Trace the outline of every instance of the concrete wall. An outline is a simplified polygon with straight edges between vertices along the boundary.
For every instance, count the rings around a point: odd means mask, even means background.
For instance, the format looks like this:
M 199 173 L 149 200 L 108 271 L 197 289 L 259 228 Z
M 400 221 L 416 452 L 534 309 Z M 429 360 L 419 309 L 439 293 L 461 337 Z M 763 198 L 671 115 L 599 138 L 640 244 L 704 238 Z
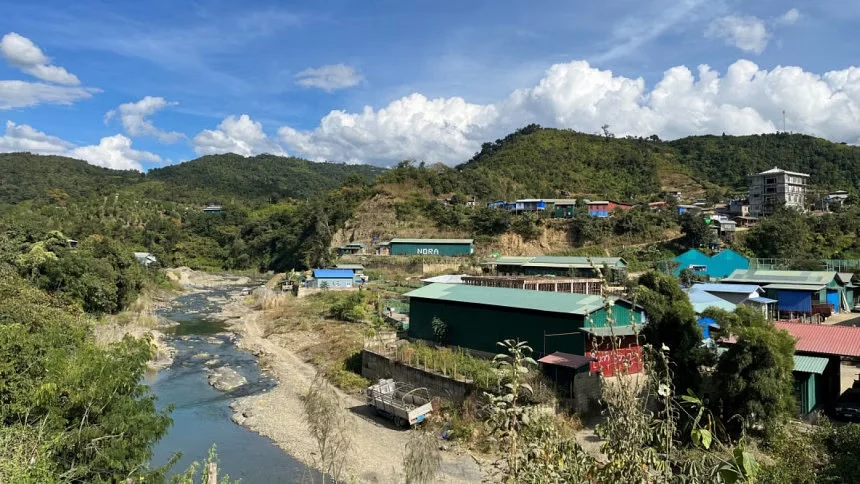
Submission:
M 394 361 L 387 357 L 367 349 L 362 349 L 362 376 L 374 382 L 384 378 L 392 378 L 397 381 L 405 382 L 418 387 L 426 387 L 432 397 L 438 397 L 460 405 L 475 389 L 475 385 L 470 381 L 460 381 L 429 371 L 407 365 L 403 363 Z
M 582 415 L 588 415 L 599 410 L 599 400 L 602 394 L 602 380 L 599 374 L 581 373 L 574 376 L 574 409 L 577 414 Z

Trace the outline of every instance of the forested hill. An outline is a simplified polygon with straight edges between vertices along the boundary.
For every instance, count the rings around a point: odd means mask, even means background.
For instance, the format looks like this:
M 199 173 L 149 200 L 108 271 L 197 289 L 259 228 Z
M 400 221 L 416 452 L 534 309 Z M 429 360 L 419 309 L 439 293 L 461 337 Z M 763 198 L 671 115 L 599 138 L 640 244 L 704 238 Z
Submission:
M 595 136 L 567 130 L 546 129 L 531 125 L 495 142 L 483 144 L 481 151 L 470 160 L 457 168 L 463 175 L 464 190 L 483 199 L 512 199 L 520 197 L 554 197 L 568 192 L 572 195 L 590 195 L 609 198 L 628 199 L 659 192 L 661 187 L 657 168 L 669 150 L 661 144 L 641 139 L 621 139 Z
M 198 198 L 212 198 L 216 199 L 231 197 L 241 200 L 273 201 L 288 198 L 309 198 L 323 194 L 343 184 L 350 177 L 370 183 L 383 169 L 366 165 L 350 165 L 334 163 L 317 163 L 297 158 L 262 155 L 247 158 L 236 154 L 223 154 L 206 156 L 180 164 L 151 170 L 147 174 L 147 180 L 154 180 L 168 183 L 171 188 L 187 196 L 192 193 Z M 179 195 L 164 194 L 169 198 Z
M 810 183 L 828 189 L 860 188 L 860 148 L 805 135 L 783 134 L 744 136 L 697 136 L 664 143 L 656 137 L 644 138 L 619 138 L 586 134 L 568 130 L 551 129 L 530 125 L 497 141 L 484 143 L 481 150 L 470 160 L 456 168 L 458 174 L 442 173 L 448 179 L 443 190 L 461 191 L 484 200 L 526 197 L 555 197 L 566 193 L 629 200 L 659 192 L 661 188 L 677 188 L 673 176 L 692 177 L 699 185 L 741 189 L 747 187 L 747 175 L 777 167 L 811 174 Z
M 59 156 L 45 156 L 26 153 L 0 153 L 0 203 L 16 203 L 42 197 L 62 198 L 67 197 L 80 198 L 114 192 L 118 189 L 138 183 L 144 179 L 144 175 L 138 172 L 113 170 L 92 165 L 83 161 Z
M 83 161 L 59 156 L 45 156 L 26 153 L 0 154 L 0 203 L 15 203 L 37 199 L 79 199 L 114 193 L 122 189 L 135 193 L 142 199 L 169 200 L 197 204 L 209 202 L 265 202 L 291 198 L 303 199 L 318 196 L 341 185 L 349 179 L 371 182 L 384 169 L 363 165 L 351 165 L 331 163 L 317 163 L 300 159 L 263 155 L 247 158 L 233 154 L 206 156 L 177 165 L 152 170 L 145 175 L 137 172 L 112 170 L 91 165 Z
M 860 147 L 830 142 L 824 139 L 798 134 L 779 133 L 775 134 L 744 136 L 703 136 L 689 137 L 666 143 L 676 154 L 678 162 L 712 183 L 724 186 L 743 187 L 747 185 L 746 175 L 767 170 L 777 166 L 783 169 L 811 174 L 810 183 L 824 188 L 837 189 L 846 189 L 851 185 L 860 191 Z

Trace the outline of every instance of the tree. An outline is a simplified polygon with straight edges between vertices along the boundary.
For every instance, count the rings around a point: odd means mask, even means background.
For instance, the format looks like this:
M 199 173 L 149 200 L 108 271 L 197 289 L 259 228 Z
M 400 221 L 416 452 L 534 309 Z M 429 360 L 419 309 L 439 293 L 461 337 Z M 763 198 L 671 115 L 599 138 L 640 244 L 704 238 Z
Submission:
M 695 312 L 686 295 L 673 277 L 656 272 L 648 272 L 640 277 L 635 297 L 636 302 L 644 307 L 649 320 L 648 324 L 643 328 L 642 333 L 648 343 L 656 348 L 669 347 L 669 363 L 673 376 L 674 386 L 683 392 L 690 390 L 698 393 L 701 382 L 700 366 L 711 362 L 713 357 L 709 350 L 702 347 L 702 333 L 698 326 Z
M 808 257 L 811 251 L 811 246 L 810 242 L 811 232 L 803 214 L 795 210 L 787 209 L 776 210 L 772 216 L 760 219 L 758 223 L 748 231 L 744 238 L 745 245 L 759 258 L 775 258 L 798 259 Z
M 688 248 L 696 248 L 710 245 L 714 238 L 713 232 L 709 225 L 704 220 L 701 215 L 689 213 L 685 213 L 681 215 L 679 220 L 683 237 L 680 243 Z
M 789 417 L 794 406 L 793 387 L 793 357 L 795 344 L 793 339 L 787 332 L 769 327 L 759 327 L 751 326 L 741 330 L 737 341 L 718 361 L 714 378 L 716 390 L 715 396 L 719 401 L 723 420 L 728 422 L 728 428 L 738 436 L 743 430 L 745 424 L 751 424 L 772 431 Z M 740 422 L 735 416 L 742 416 L 747 422 Z

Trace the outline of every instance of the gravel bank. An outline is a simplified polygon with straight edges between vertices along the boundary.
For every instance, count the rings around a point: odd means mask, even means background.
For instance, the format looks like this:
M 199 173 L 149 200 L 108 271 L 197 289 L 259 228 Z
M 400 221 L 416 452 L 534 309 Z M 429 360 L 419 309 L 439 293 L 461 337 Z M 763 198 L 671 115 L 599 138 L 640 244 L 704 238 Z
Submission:
M 312 464 L 316 444 L 307 430 L 304 420 L 305 413 L 301 396 L 308 389 L 316 374 L 316 369 L 279 343 L 276 337 L 264 338 L 260 311 L 254 311 L 235 300 L 225 306 L 225 313 L 230 315 L 232 330 L 239 334 L 239 346 L 260 357 L 261 363 L 279 382 L 276 388 L 267 393 L 238 399 L 231 406 L 234 410 L 234 421 L 271 439 L 291 455 L 308 464 Z M 347 460 L 347 480 L 371 483 L 384 483 L 403 482 L 402 462 L 410 431 L 394 428 L 390 422 L 373 416 L 363 401 L 338 391 L 342 413 L 340 417 L 348 420 L 351 431 L 352 447 Z M 484 477 L 478 464 L 468 455 L 443 451 L 443 475 L 436 481 L 450 483 L 481 482 Z

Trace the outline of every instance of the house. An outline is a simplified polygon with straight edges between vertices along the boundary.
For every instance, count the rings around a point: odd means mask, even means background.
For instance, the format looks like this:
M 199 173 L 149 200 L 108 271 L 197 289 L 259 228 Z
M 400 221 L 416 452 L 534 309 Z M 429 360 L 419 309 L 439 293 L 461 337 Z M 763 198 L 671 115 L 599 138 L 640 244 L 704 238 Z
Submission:
M 749 216 L 749 200 L 730 200 L 725 206 L 717 209 L 717 213 L 731 218 L 744 216 L 743 217 Z
M 648 203 L 648 205 L 649 209 L 654 210 L 659 210 L 666 209 L 670 206 L 667 202 L 663 201 L 654 201 L 656 202 L 652 202 Z
M 753 270 L 737 270 L 720 282 L 727 283 L 758 284 L 764 288 L 767 297 L 778 301 L 778 311 L 789 317 L 795 314 L 823 314 L 827 316 L 829 312 L 850 311 L 849 296 L 853 298 L 853 284 L 839 273 L 826 271 Z
M 560 293 L 437 283 L 428 285 L 407 293 L 410 303 L 408 337 L 417 339 L 436 340 L 433 321 L 442 321 L 448 330 L 445 343 L 489 354 L 498 354 L 498 342 L 507 339 L 516 339 L 529 342 L 538 358 L 557 351 L 584 356 L 592 351 L 602 351 L 594 337 L 604 337 L 611 333 L 625 339 L 626 347 L 637 345 L 635 336 L 645 320 L 644 310 L 624 300 L 591 295 Z
M 696 213 L 701 213 L 702 207 L 694 205 L 678 205 L 677 208 L 678 214 L 681 215 L 687 213 L 695 214 Z
M 364 266 L 360 264 L 335 264 L 335 269 L 345 270 L 349 270 L 356 274 L 362 274 L 364 271 Z
M 208 204 L 203 210 L 204 213 L 213 214 L 218 214 L 223 213 L 223 209 L 222 206 L 213 204 Z
M 682 194 L 680 191 L 674 190 L 670 190 L 672 191 L 666 191 L 667 195 L 674 197 L 676 199 L 680 199 Z
M 464 284 L 463 278 L 468 276 L 465 274 L 459 274 L 457 275 L 443 275 L 427 278 L 420 279 L 422 280 L 420 281 L 426 285 L 436 283 L 457 284 Z
M 841 358 L 860 359 L 860 328 L 845 326 L 776 322 L 774 327 L 788 332 L 795 340 L 794 369 L 793 373 L 795 381 L 794 389 L 801 415 L 807 415 L 817 408 L 830 409 L 841 394 Z M 734 339 L 723 340 L 723 343 L 734 344 Z
M 627 262 L 619 257 L 558 256 L 508 257 L 504 256 L 482 263 L 485 270 L 493 272 L 498 275 L 561 276 L 591 278 L 604 276 L 601 272 L 605 268 L 609 269 L 609 276 L 612 280 L 621 281 L 626 277 Z
M 75 249 L 77 248 L 79 243 L 77 240 L 71 239 L 67 239 L 66 241 L 69 248 L 71 249 Z
M 381 242 L 377 244 L 374 251 L 376 255 L 382 255 L 384 256 L 391 255 L 391 247 L 390 242 Z
M 751 176 L 749 192 L 750 207 L 749 212 L 750 216 L 758 217 L 771 215 L 776 207 L 783 206 L 801 210 L 805 210 L 805 199 L 809 174 L 788 171 L 774 167 L 775 168 Z
M 309 283 L 309 287 L 316 288 L 342 289 L 354 287 L 354 282 L 355 276 L 353 271 L 348 269 L 313 269 L 313 278 Z
M 567 219 L 575 217 L 575 211 L 576 199 L 548 199 L 547 203 L 552 206 L 553 214 L 553 218 L 563 218 Z
M 148 252 L 134 252 L 134 258 L 141 264 L 147 267 L 158 262 L 155 256 Z
M 735 271 L 739 269 L 749 269 L 749 259 L 734 251 L 729 249 L 724 250 L 710 257 L 698 250 L 691 249 L 671 260 L 678 265 L 672 272 L 676 277 L 680 276 L 680 272 L 685 269 L 691 269 L 695 274 L 717 279 L 727 277 Z
M 545 211 L 547 208 L 547 202 L 542 199 L 522 199 L 514 201 L 514 212 L 532 212 Z
M 736 305 L 702 290 L 698 290 L 694 287 L 686 291 L 692 306 L 697 316 L 698 323 L 703 333 L 703 339 L 711 339 L 710 330 L 719 328 L 718 324 L 711 318 L 704 316 L 704 312 L 710 309 L 719 309 L 730 312 L 736 310 Z
M 733 218 L 737 225 L 737 227 L 751 227 L 757 223 L 757 217 L 743 216 L 738 216 Z
M 698 283 L 691 286 L 691 291 L 700 292 L 704 292 L 721 299 L 734 305 L 740 305 L 751 299 L 760 297 L 765 291 L 759 286 L 754 284 Z
M 610 216 L 615 209 L 628 210 L 633 208 L 632 204 L 623 203 L 607 200 L 603 201 L 593 201 L 585 202 L 588 210 L 589 216 L 603 218 Z
M 338 255 L 358 255 L 367 253 L 367 246 L 360 242 L 351 242 L 343 246 L 337 247 L 337 251 Z
M 712 219 L 711 224 L 711 228 L 715 231 L 718 238 L 725 241 L 730 241 L 734 240 L 734 237 L 737 230 L 737 224 L 735 221 L 722 219 Z
M 422 255 L 445 256 L 467 256 L 474 253 L 474 239 L 420 239 L 396 238 L 391 240 L 390 245 L 390 255 Z

